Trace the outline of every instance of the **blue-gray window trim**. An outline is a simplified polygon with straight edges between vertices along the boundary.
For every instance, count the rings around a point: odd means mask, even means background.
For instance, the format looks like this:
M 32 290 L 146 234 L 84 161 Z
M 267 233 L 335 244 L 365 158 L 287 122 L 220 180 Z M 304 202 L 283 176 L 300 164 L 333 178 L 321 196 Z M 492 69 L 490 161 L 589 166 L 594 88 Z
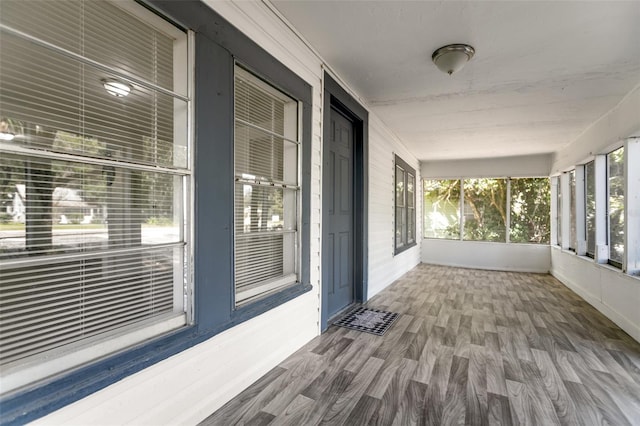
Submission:
M 195 133 L 194 156 L 195 237 L 194 242 L 194 324 L 79 368 L 69 373 L 54 377 L 0 400 L 0 425 L 24 424 L 61 408 L 182 351 L 205 341 L 219 333 L 311 290 L 309 265 L 310 257 L 311 137 L 312 87 L 199 0 L 137 0 L 144 6 L 181 27 L 195 31 L 195 88 L 194 111 Z M 301 263 L 299 284 L 238 309 L 233 306 L 233 140 L 233 97 L 235 60 L 260 77 L 302 103 L 301 189 Z

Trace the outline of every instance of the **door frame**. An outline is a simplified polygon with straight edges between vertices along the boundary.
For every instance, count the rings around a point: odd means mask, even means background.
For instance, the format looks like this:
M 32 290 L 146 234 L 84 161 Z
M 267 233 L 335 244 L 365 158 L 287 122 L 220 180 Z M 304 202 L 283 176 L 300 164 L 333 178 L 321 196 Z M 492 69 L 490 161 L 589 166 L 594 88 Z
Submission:
M 354 227 L 353 239 L 354 247 L 354 302 L 361 303 L 366 300 L 368 287 L 368 111 L 325 71 L 324 76 L 323 108 L 322 191 L 322 224 L 327 223 L 328 199 L 327 192 L 330 188 L 326 185 L 327 179 L 325 175 L 324 159 L 328 157 L 328 141 L 330 137 L 330 115 L 333 107 L 352 121 L 354 130 L 353 157 L 353 185 L 354 203 L 353 207 Z M 322 256 L 325 250 L 324 241 L 324 229 L 322 232 L 321 257 L 322 261 L 321 270 L 322 289 L 321 300 L 321 317 L 320 326 L 322 332 L 328 328 L 328 286 L 324 286 L 328 272 L 328 264 Z

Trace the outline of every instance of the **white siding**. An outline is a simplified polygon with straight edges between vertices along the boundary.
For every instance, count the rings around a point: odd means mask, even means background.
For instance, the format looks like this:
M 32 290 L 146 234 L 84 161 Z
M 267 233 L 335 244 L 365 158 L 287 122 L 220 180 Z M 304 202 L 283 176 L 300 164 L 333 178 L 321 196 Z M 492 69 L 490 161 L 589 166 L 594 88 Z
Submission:
M 323 61 L 263 2 L 225 2 L 207 1 L 209 5 L 226 19 L 306 81 L 313 87 L 312 139 L 311 256 L 311 282 L 313 291 L 222 333 L 201 344 L 180 353 L 38 420 L 35 424 L 75 425 L 98 424 L 194 424 L 205 418 L 319 333 L 320 292 L 322 137 L 322 89 Z M 397 140 L 373 114 L 369 117 L 369 297 L 383 289 L 419 262 L 419 246 L 393 257 L 393 154 L 397 153 L 418 171 L 418 162 Z M 418 196 L 417 215 L 417 236 L 420 241 L 421 203 Z
M 370 116 L 369 141 L 369 258 L 368 298 L 374 296 L 407 271 L 420 263 L 420 254 L 422 205 L 420 168 L 417 160 L 398 140 L 392 133 L 388 131 L 376 116 Z M 416 236 L 417 246 L 394 256 L 394 165 L 395 153 L 416 170 Z

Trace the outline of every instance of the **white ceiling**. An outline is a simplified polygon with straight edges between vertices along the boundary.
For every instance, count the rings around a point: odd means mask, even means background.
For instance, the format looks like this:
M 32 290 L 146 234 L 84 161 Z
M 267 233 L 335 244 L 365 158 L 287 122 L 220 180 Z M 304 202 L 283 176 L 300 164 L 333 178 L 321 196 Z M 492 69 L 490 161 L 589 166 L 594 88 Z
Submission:
M 292 1 L 270 0 L 284 16 L 420 160 L 498 157 L 553 152 L 573 141 L 591 124 L 618 104 L 640 81 L 640 1 L 371 1 Z M 432 51 L 450 43 L 466 43 L 475 47 L 476 55 L 465 68 L 452 76 L 440 72 L 431 61 Z

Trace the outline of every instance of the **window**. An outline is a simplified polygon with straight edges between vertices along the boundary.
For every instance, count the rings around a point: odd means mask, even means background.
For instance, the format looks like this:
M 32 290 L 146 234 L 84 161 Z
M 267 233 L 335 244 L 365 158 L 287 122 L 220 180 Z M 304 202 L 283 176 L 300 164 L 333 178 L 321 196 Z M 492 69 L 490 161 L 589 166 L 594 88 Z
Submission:
M 624 186 L 624 148 L 622 147 L 612 152 L 607 155 L 607 161 L 608 177 L 607 182 L 608 204 L 607 212 L 608 214 L 609 246 L 609 263 L 619 268 L 622 268 L 624 253 L 624 207 L 625 203 Z
M 395 255 L 415 245 L 415 177 L 415 170 L 400 158 L 396 155 L 395 160 Z
M 424 196 L 424 238 L 460 239 L 460 180 L 424 180 L 423 184 Z
M 521 243 L 526 243 L 549 244 L 550 240 L 550 184 L 548 178 L 518 178 L 510 180 L 510 185 L 511 195 L 510 200 L 511 204 L 510 221 L 510 242 Z
M 506 237 L 507 179 L 493 179 L 481 178 L 479 179 L 465 179 L 463 182 L 464 204 L 464 240 L 506 242 Z
M 478 241 L 506 242 L 506 229 L 509 228 L 509 242 L 548 244 L 550 239 L 550 183 L 548 178 L 487 179 L 488 178 L 458 180 L 424 180 L 424 238 L 460 239 Z M 460 194 L 462 188 L 464 193 L 464 235 L 460 236 Z M 510 188 L 510 205 L 507 205 L 507 188 Z
M 562 230 L 563 210 L 562 205 L 563 201 L 562 188 L 562 174 L 557 179 L 556 216 L 556 240 L 557 238 L 556 244 L 562 248 Z
M 154 15 L 150 22 L 137 17 L 149 12 L 133 4 L 85 1 L 82 8 L 71 2 L 40 2 L 36 8 L 30 2 L 2 1 L 0 49 L 0 187 L 0 269 L 2 273 L 0 292 L 2 390 L 3 394 L 185 325 L 188 321 L 189 219 L 185 202 L 189 198 L 190 176 L 187 125 L 187 35 Z
M 577 248 L 577 242 L 576 219 L 576 173 L 573 169 L 569 174 L 569 220 L 570 224 L 569 229 L 570 232 L 569 249 L 575 252 Z
M 299 157 L 298 102 L 267 84 L 237 65 L 235 71 L 235 239 L 235 304 L 241 305 L 297 282 L 299 258 L 297 251 L 298 243 L 299 191 L 298 165 Z
M 596 241 L 596 217 L 595 194 L 595 162 L 591 161 L 585 165 L 585 206 L 586 228 L 586 255 L 592 258 L 595 258 Z

